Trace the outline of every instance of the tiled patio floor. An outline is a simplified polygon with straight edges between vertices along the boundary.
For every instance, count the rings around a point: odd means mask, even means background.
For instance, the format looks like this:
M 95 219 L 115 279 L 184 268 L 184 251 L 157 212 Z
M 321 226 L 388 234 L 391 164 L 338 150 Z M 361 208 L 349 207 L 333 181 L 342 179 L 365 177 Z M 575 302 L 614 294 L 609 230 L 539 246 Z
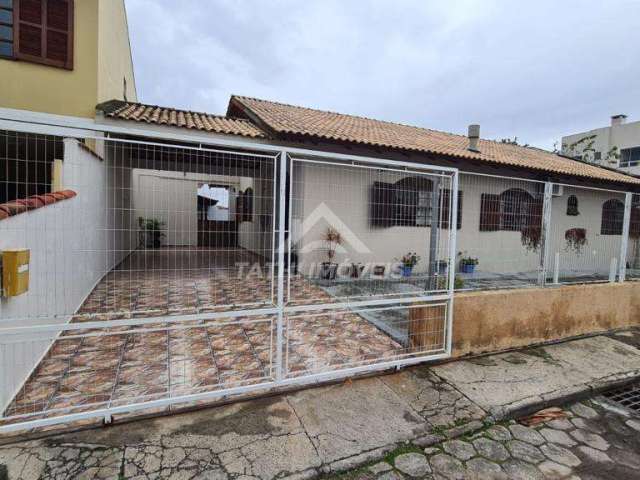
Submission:
M 272 380 L 275 355 L 275 316 L 244 317 L 183 322 L 161 322 L 142 325 L 68 331 L 58 339 L 5 412 L 5 417 L 34 414 L 38 417 L 63 413 L 69 409 L 94 408 L 188 394 Z M 221 309 L 224 304 L 267 304 L 271 297 L 271 278 L 253 273 L 238 279 L 237 262 L 251 262 L 257 260 L 253 255 L 241 250 L 211 251 L 162 250 L 154 252 L 136 252 L 101 281 L 83 304 L 73 322 L 184 314 L 194 314 Z M 287 360 L 291 375 L 322 370 L 330 366 L 351 366 L 406 353 L 404 348 L 357 314 L 342 311 L 289 322 L 285 335 L 288 341 Z M 323 290 L 306 282 L 294 280 L 292 286 L 297 298 L 330 302 L 332 298 Z

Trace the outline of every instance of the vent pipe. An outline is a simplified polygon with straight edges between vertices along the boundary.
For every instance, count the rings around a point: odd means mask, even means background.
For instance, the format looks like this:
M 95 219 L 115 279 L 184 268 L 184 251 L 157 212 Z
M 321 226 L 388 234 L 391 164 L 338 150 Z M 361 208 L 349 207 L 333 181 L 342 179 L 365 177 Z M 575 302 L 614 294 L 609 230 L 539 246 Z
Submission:
M 622 125 L 626 122 L 627 115 L 622 114 L 618 114 L 611 117 L 611 126 L 615 126 Z
M 480 125 L 476 124 L 472 124 L 468 126 L 468 131 L 469 145 L 468 150 L 475 152 L 479 152 L 478 146 L 478 142 L 480 134 Z

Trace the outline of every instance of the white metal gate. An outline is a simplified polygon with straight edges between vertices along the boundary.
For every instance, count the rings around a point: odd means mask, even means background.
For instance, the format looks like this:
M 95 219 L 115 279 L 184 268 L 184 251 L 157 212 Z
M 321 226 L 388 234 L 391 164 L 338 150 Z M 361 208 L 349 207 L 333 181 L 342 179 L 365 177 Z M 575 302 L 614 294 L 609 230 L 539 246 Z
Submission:
M 204 145 L 187 136 L 165 139 L 150 131 L 80 131 L 57 125 L 17 124 L 0 120 L 0 158 L 23 175 L 0 180 L 0 190 L 16 192 L 8 202 L 14 210 L 0 222 L 0 250 L 29 249 L 29 292 L 0 301 L 0 433 L 74 421 L 133 414 L 137 411 L 158 412 L 234 395 L 346 377 L 354 374 L 445 357 L 450 354 L 458 187 L 458 170 L 383 159 L 357 157 L 214 139 Z M 146 140 L 117 138 L 125 132 Z

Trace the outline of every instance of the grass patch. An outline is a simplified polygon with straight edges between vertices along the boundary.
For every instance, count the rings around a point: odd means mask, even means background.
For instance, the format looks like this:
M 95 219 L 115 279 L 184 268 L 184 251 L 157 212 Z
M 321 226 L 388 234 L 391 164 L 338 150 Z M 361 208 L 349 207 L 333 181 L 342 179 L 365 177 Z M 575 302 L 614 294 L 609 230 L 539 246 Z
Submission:
M 423 449 L 413 444 L 405 444 L 386 454 L 383 460 L 393 466 L 395 465 L 395 459 L 400 455 L 407 453 L 419 453 L 424 454 Z

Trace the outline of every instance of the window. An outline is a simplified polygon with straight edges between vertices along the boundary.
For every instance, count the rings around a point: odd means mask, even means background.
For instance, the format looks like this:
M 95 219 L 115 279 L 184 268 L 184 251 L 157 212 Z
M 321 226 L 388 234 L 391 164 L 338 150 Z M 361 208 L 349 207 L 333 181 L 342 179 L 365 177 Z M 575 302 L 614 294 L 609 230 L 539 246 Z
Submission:
M 408 226 L 426 227 L 431 225 L 433 214 L 432 204 L 433 200 L 433 182 L 423 177 L 405 177 L 394 184 L 375 181 L 371 189 L 370 208 L 370 224 L 375 227 Z M 440 203 L 442 211 L 440 213 L 440 228 L 448 228 L 449 210 L 449 200 L 450 192 L 444 189 L 440 196 Z M 461 193 L 459 191 L 457 229 L 461 227 L 462 202 Z
M 640 147 L 632 147 L 634 148 L 620 149 L 620 167 L 632 167 L 640 165 Z
M 567 209 L 566 214 L 569 216 L 577 216 L 579 215 L 578 206 L 578 200 L 577 196 L 573 195 L 570 195 L 567 200 Z
M 73 0 L 0 0 L 0 56 L 68 69 L 73 69 Z
M 601 235 L 622 235 L 624 216 L 624 204 L 621 200 L 615 199 L 611 199 L 604 202 L 602 209 L 601 230 Z
M 501 230 L 519 231 L 529 223 L 528 217 L 530 213 L 530 207 L 533 202 L 533 198 L 530 194 L 523 190 L 517 189 L 509 189 L 501 194 L 500 203 L 500 211 L 501 219 L 500 224 Z
M 481 201 L 480 222 L 479 231 L 496 231 L 500 230 L 513 231 L 522 231 L 527 228 L 537 227 L 541 225 L 542 218 L 542 200 L 534 197 L 526 191 L 516 188 L 505 190 L 501 195 L 489 194 L 481 194 Z

